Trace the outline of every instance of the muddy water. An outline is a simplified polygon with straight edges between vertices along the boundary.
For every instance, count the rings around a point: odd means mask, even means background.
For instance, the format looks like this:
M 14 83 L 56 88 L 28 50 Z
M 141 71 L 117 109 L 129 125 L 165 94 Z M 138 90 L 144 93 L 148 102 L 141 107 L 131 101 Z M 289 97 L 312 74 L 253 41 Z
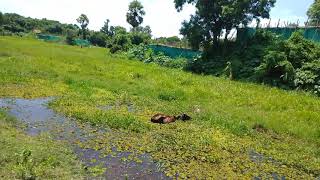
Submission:
M 157 164 L 153 162 L 151 158 L 146 154 L 139 156 L 140 162 L 130 161 L 123 161 L 123 159 L 128 157 L 132 153 L 128 152 L 119 152 L 114 148 L 112 148 L 112 155 L 104 155 L 102 151 L 95 148 L 84 148 L 75 142 L 80 142 L 90 144 L 90 141 L 93 141 L 104 136 L 106 131 L 112 131 L 109 129 L 99 129 L 86 124 L 82 124 L 58 114 L 57 114 L 46 106 L 53 98 L 45 98 L 43 99 L 35 99 L 31 100 L 21 99 L 0 99 L 0 108 L 4 108 L 8 110 L 9 114 L 13 116 L 26 125 L 26 129 L 25 130 L 28 135 L 36 136 L 42 133 L 47 133 L 55 139 L 65 141 L 71 145 L 79 159 L 83 162 L 86 167 L 94 167 L 98 166 L 103 168 L 105 171 L 102 176 L 96 178 L 103 179 L 169 179 L 165 174 L 160 171 Z

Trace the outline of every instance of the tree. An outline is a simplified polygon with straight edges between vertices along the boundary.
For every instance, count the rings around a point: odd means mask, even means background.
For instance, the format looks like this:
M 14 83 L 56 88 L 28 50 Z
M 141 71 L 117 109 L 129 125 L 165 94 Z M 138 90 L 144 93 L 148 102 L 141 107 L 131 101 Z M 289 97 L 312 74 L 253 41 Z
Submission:
M 87 29 L 88 23 L 89 25 L 89 20 L 87 16 L 85 14 L 81 14 L 79 18 L 77 18 L 77 22 L 79 23 L 81 27 L 81 31 L 83 36 L 83 39 L 86 39 Z
M 4 24 L 4 20 L 2 12 L 0 12 L 0 25 Z
M 94 32 L 90 35 L 89 39 L 90 43 L 94 45 L 102 47 L 106 47 L 106 45 L 107 35 L 105 33 L 101 32 Z
M 50 33 L 57 34 L 62 34 L 63 33 L 63 29 L 61 25 L 59 24 L 54 24 L 56 25 L 52 25 L 46 28 L 46 31 Z
M 110 20 L 108 19 L 104 22 L 104 26 L 100 29 L 100 32 L 107 34 L 105 35 L 110 35 L 110 31 L 109 26 Z
M 313 4 L 310 7 L 307 13 L 307 14 L 309 18 L 309 24 L 314 25 L 318 25 L 320 20 L 320 0 L 315 0 Z
M 144 12 L 142 4 L 137 0 L 133 0 L 129 5 L 129 9 L 126 16 L 127 17 L 127 21 L 131 26 L 132 24 L 133 29 L 137 28 L 139 25 L 143 23 L 143 17 L 145 14 L 145 10 Z
M 240 0 L 236 1 L 224 0 L 174 0 L 175 6 L 178 12 L 179 10 L 180 12 L 185 4 L 194 4 L 196 8 L 196 12 L 195 15 L 192 15 L 190 20 L 183 22 L 181 30 L 181 34 L 187 37 L 189 41 L 191 46 L 195 49 L 197 49 L 201 46 L 203 46 L 205 50 L 213 46 L 219 46 L 219 39 L 221 35 L 225 32 L 225 37 L 227 37 L 231 30 L 235 28 L 238 28 L 241 24 L 246 26 L 254 19 L 265 18 L 269 18 L 269 13 L 271 9 L 274 5 L 276 0 Z
M 75 45 L 76 31 L 69 29 L 68 29 L 66 33 L 66 43 L 70 45 Z
M 119 26 L 111 26 L 110 28 L 110 32 L 111 36 L 114 36 L 118 34 L 126 34 L 127 33 L 126 28 Z
M 129 33 L 128 33 L 124 27 L 118 26 L 111 26 L 110 28 L 110 32 L 112 35 L 110 42 L 107 43 L 107 47 L 110 48 L 110 52 L 113 53 L 117 52 L 118 51 L 124 51 L 128 50 L 131 46 L 131 41 Z
M 195 50 L 199 50 L 202 43 L 203 42 L 205 41 L 204 36 L 206 32 L 205 31 L 202 27 L 201 21 L 200 21 L 198 16 L 194 16 L 192 15 L 189 22 L 185 21 L 182 24 L 182 26 L 180 30 L 180 33 L 188 39 L 189 44 L 191 48 Z
M 151 40 L 152 36 L 151 34 L 152 32 L 150 26 L 142 27 L 143 26 L 139 26 L 135 28 L 133 28 L 131 29 L 130 36 L 132 43 L 132 44 L 137 45 L 142 44 L 140 43 L 148 44 Z

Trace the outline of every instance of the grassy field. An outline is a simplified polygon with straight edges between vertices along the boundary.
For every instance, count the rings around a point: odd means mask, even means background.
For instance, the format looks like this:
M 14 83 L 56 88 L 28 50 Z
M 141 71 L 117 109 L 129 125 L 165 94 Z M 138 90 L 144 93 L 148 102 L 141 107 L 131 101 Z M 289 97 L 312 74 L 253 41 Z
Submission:
M 82 177 L 83 169 L 80 164 L 76 159 L 71 150 L 65 147 L 65 145 L 59 144 L 49 140 L 47 136 L 33 137 L 26 136 L 23 132 L 16 129 L 16 124 L 15 120 L 5 115 L 4 111 L 0 111 L 0 134 L 1 138 L 0 143 L 0 179 L 33 179 L 37 178 L 44 179 L 78 179 Z
M 274 173 L 291 178 L 311 178 L 320 176 L 320 99 L 304 93 L 286 91 L 259 85 L 236 82 L 208 76 L 201 76 L 176 70 L 164 68 L 150 64 L 146 65 L 137 61 L 130 61 L 123 55 L 111 55 L 106 49 L 98 48 L 83 48 L 47 43 L 32 39 L 24 39 L 13 37 L 0 37 L 0 97 L 15 97 L 32 98 L 53 96 L 58 98 L 49 105 L 55 110 L 68 116 L 100 126 L 108 126 L 114 129 L 114 133 L 109 135 L 110 139 L 102 139 L 96 146 L 102 145 L 106 146 L 110 140 L 117 145 L 119 149 L 133 151 L 140 153 L 149 152 L 155 160 L 161 163 L 167 174 L 172 176 L 178 173 L 180 177 L 198 178 L 223 177 L 236 178 L 269 177 Z M 149 122 L 150 117 L 157 112 L 172 114 L 187 113 L 193 117 L 192 121 L 159 126 Z M 259 131 L 252 128 L 258 124 L 265 128 Z M 111 106 L 114 107 L 107 111 L 100 107 Z M 128 106 L 133 107 L 133 111 L 128 110 Z

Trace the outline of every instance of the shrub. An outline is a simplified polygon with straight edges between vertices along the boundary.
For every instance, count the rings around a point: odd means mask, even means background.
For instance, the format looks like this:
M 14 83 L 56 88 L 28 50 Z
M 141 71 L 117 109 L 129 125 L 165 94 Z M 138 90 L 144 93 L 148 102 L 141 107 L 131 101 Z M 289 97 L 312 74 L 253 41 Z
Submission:
M 70 45 L 75 45 L 75 41 L 76 37 L 77 36 L 75 31 L 72 30 L 68 30 L 67 33 L 66 39 L 66 43 Z
M 94 33 L 90 34 L 89 39 L 87 40 L 89 40 L 91 44 L 96 45 L 94 46 L 106 47 L 107 34 L 106 36 L 104 33 L 100 32 L 92 32 Z
M 129 36 L 126 32 L 122 32 L 124 33 L 119 33 L 114 35 L 111 40 L 111 43 L 108 45 L 110 49 L 110 52 L 113 53 L 120 51 L 125 51 L 129 50 L 129 49 L 132 45 L 131 40 Z
M 301 68 L 297 70 L 295 82 L 295 86 L 299 89 L 303 89 L 311 91 L 316 94 L 319 95 L 320 95 L 320 60 L 316 60 L 310 63 L 305 63 Z
M 143 62 L 149 61 L 150 58 L 152 54 L 153 53 L 151 49 L 150 49 L 145 45 L 141 44 L 138 46 L 134 46 L 129 49 L 127 53 L 127 55 L 129 58 L 130 59 L 137 59 L 141 61 L 145 61 Z
M 289 60 L 295 68 L 300 68 L 302 67 L 304 63 L 310 62 L 320 57 L 320 51 L 318 45 L 304 38 L 304 37 L 302 33 L 303 32 L 297 31 L 292 34 L 292 35 L 288 41 L 286 42 L 284 52 L 286 53 Z
M 285 88 L 290 87 L 294 84 L 293 83 L 295 75 L 295 70 L 291 63 L 288 60 L 284 52 L 273 51 L 269 51 L 267 55 L 264 56 L 262 64 L 257 68 L 256 69 L 256 73 L 259 81 L 265 83 Z
M 148 63 L 154 63 L 163 66 L 173 68 L 178 68 L 182 69 L 186 67 L 187 64 L 187 60 L 183 58 L 179 58 L 175 59 L 168 57 L 161 53 L 159 54 L 154 53 L 147 45 L 141 44 L 137 46 L 134 46 L 128 50 L 127 55 L 129 58 L 130 59 L 136 59 L 143 62 Z

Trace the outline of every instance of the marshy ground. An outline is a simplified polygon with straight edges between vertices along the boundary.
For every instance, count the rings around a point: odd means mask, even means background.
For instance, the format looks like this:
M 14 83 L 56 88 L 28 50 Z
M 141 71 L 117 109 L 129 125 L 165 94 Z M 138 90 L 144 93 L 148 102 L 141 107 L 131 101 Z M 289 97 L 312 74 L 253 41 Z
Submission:
M 79 162 L 83 163 L 82 171 L 79 176 L 84 177 L 88 174 L 99 176 L 138 178 L 143 175 L 151 179 L 168 178 L 195 178 L 199 179 L 226 178 L 233 179 L 262 178 L 315 179 L 320 177 L 320 98 L 301 92 L 291 92 L 248 83 L 241 83 L 208 76 L 201 76 L 148 64 L 128 60 L 125 55 L 112 55 L 102 48 L 81 48 L 42 42 L 32 39 L 9 37 L 0 37 L 0 96 L 3 104 L 2 111 L 18 119 L 27 119 L 25 133 L 35 137 L 23 136 L 28 139 L 39 138 L 39 132 L 45 132 L 53 142 L 52 149 L 56 147 L 55 143 L 63 143 L 65 147 L 79 156 L 60 166 Z M 150 124 L 150 116 L 159 112 L 170 114 L 188 113 L 194 118 L 186 123 L 181 121 L 167 125 Z M 34 104 L 41 111 L 25 118 L 21 118 L 14 110 L 21 102 Z M 10 166 L 0 170 L 0 177 L 14 167 Z M 58 161 L 63 152 L 58 152 L 52 158 Z M 0 164 L 8 164 L 14 159 L 0 160 Z M 10 150 L 17 146 L 8 146 L 5 153 L 15 152 Z M 44 112 L 49 113 L 49 118 L 42 116 Z M 134 174 L 142 169 L 141 176 Z M 37 123 L 33 125 L 32 119 L 37 119 Z M 112 168 L 113 162 L 117 169 Z M 44 143 L 42 138 L 38 143 Z M 26 141 L 32 143 L 34 139 Z M 73 174 L 71 169 L 69 174 Z
M 101 146 L 106 141 L 99 142 L 95 141 L 98 139 L 109 139 L 105 137 L 107 131 L 113 131 L 110 129 L 93 127 L 88 124 L 80 123 L 74 120 L 66 118 L 47 108 L 48 103 L 54 99 L 51 98 L 27 100 L 25 99 L 0 99 L 0 108 L 6 108 L 9 115 L 15 118 L 25 126 L 24 130 L 28 136 L 37 136 L 43 134 L 47 134 L 53 139 L 69 145 L 73 150 L 83 165 L 92 175 L 109 179 L 124 179 L 127 177 L 134 179 L 170 179 L 160 172 L 159 165 L 153 162 L 147 154 L 135 155 L 136 161 L 132 158 L 133 156 L 131 152 L 118 152 L 115 147 L 111 144 L 104 147 Z M 95 144 L 96 142 L 100 144 L 100 145 L 88 146 L 86 144 Z

